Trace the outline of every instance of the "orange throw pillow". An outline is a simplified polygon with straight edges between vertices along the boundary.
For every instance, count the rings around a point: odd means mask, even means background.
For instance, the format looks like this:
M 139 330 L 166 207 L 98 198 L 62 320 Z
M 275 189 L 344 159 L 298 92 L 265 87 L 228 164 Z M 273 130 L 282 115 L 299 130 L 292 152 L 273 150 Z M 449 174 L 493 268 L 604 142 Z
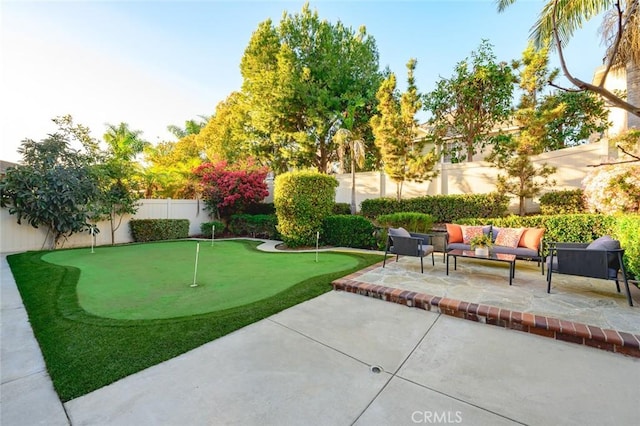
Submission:
M 470 240 L 476 236 L 482 235 L 483 233 L 483 226 L 461 226 L 463 243 L 466 244 L 470 244 Z
M 449 233 L 449 238 L 448 242 L 451 243 L 459 243 L 463 242 L 463 238 L 461 226 L 460 225 L 452 224 L 446 224 L 446 228 L 448 235 Z
M 541 239 L 545 232 L 545 228 L 526 228 L 522 235 L 519 242 L 518 246 L 523 247 L 530 248 L 528 249 L 538 250 Z

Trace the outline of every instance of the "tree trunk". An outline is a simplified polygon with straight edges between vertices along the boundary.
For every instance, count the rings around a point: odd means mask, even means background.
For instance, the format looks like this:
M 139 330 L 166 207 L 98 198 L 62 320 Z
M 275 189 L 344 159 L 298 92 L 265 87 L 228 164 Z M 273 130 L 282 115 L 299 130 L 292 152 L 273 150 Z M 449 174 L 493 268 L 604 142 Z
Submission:
M 355 160 L 352 160 L 351 174 L 352 179 L 351 186 L 351 214 L 354 215 L 356 214 L 356 185 Z

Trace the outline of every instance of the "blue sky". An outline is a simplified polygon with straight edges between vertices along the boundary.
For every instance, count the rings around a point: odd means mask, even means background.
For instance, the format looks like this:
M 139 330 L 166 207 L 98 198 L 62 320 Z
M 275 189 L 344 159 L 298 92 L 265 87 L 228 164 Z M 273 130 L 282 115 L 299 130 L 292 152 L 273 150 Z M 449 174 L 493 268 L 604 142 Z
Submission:
M 106 123 L 126 122 L 152 143 L 173 138 L 166 130 L 168 124 L 183 125 L 186 120 L 213 113 L 217 104 L 233 91 L 241 88 L 240 60 L 252 34 L 260 22 L 270 18 L 277 23 L 285 10 L 291 13 L 299 12 L 305 1 L 218 1 L 7 1 L 0 3 L 1 58 L 0 100 L 3 109 L 0 139 L 0 160 L 19 161 L 16 149 L 24 138 L 40 140 L 56 130 L 51 118 L 70 113 L 76 122 L 89 126 L 94 137 L 101 139 Z M 450 77 L 456 63 L 465 58 L 486 38 L 490 41 L 499 60 L 517 59 L 526 45 L 530 29 L 544 3 L 540 0 L 521 0 L 499 15 L 493 0 L 425 0 L 403 1 L 354 0 L 332 1 L 317 0 L 309 2 L 322 18 L 335 23 L 339 20 L 355 29 L 364 24 L 377 43 L 381 68 L 389 66 L 402 84 L 406 77 L 405 63 L 412 57 L 417 58 L 416 82 L 421 92 L 431 91 L 439 77 Z M 597 32 L 600 21 L 596 19 L 589 22 L 570 42 L 567 48 L 567 60 L 573 74 L 589 81 L 604 55 Z M 557 67 L 556 54 L 551 54 L 552 64 Z

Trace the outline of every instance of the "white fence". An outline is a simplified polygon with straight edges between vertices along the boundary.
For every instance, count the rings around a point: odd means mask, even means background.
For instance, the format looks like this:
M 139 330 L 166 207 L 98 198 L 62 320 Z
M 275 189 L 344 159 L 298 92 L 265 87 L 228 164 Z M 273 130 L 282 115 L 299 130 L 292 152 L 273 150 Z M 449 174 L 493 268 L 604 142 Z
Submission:
M 427 195 L 477 193 L 487 193 L 495 190 L 495 181 L 499 171 L 487 163 L 481 161 L 456 164 L 440 163 L 440 172 L 437 178 L 424 183 L 405 182 L 402 191 L 403 199 Z M 554 190 L 580 188 L 582 180 L 591 167 L 607 159 L 609 147 L 605 140 L 598 143 L 574 147 L 547 153 L 532 158 L 535 164 L 545 163 L 557 167 Z M 144 199 L 135 216 L 125 217 L 115 236 L 115 243 L 132 242 L 128 223 L 130 219 L 151 219 L 155 218 L 188 219 L 190 224 L 189 235 L 200 234 L 200 224 L 210 220 L 202 202 L 195 200 L 168 200 Z M 47 233 L 41 229 L 35 229 L 27 224 L 17 225 L 15 216 L 10 216 L 7 209 L 0 209 L 0 253 L 42 249 Z M 397 185 L 381 172 L 364 172 L 356 175 L 356 203 L 359 207 L 361 202 L 367 199 L 383 197 L 395 197 Z M 336 192 L 336 202 L 351 203 L 351 174 L 336 175 L 340 185 Z M 91 237 L 87 232 L 71 236 L 63 247 L 91 246 Z M 98 224 L 100 231 L 96 238 L 96 245 L 111 245 L 110 225 L 107 221 Z M 527 200 L 526 211 L 535 212 L 539 208 L 535 200 Z M 513 199 L 509 209 L 517 212 L 517 200 Z M 273 195 L 273 181 L 268 181 L 269 191 Z M 271 194 L 265 201 L 272 201 Z
M 129 224 L 130 219 L 188 219 L 190 224 L 189 235 L 196 235 L 200 233 L 200 224 L 210 220 L 202 202 L 197 200 L 145 199 L 140 201 L 140 206 L 137 213 L 132 216 L 125 216 L 119 228 L 115 233 L 114 238 L 116 244 L 132 242 Z M 0 209 L 0 252 L 6 253 L 41 249 L 50 247 L 45 230 L 41 228 L 36 229 L 25 223 L 18 225 L 16 216 L 10 215 L 7 209 Z M 63 247 L 79 247 L 91 245 L 91 235 L 87 232 L 72 235 L 64 244 Z M 110 222 L 104 221 L 98 223 L 99 233 L 96 237 L 96 245 L 106 245 L 111 244 Z

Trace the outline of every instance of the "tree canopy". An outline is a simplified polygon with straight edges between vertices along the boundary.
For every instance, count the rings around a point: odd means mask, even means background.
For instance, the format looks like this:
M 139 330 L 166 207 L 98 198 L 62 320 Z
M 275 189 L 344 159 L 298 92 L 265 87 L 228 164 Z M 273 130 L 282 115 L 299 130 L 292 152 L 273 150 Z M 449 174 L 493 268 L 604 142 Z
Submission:
M 425 110 L 431 113 L 429 121 L 436 142 L 445 148 L 445 152 L 451 156 L 452 162 L 473 161 L 473 156 L 492 140 L 492 131 L 496 126 L 503 125 L 510 116 L 515 77 L 510 66 L 504 62 L 498 62 L 493 52 L 493 47 L 487 40 L 483 40 L 477 51 L 472 52 L 470 57 L 456 64 L 453 77 L 440 79 L 436 84 L 436 88 L 425 96 Z
M 640 0 L 548 0 L 531 30 L 531 37 L 537 48 L 550 47 L 558 53 L 563 73 L 570 82 L 580 90 L 594 92 L 600 95 L 617 107 L 621 108 L 636 116 L 640 116 L 640 105 L 634 105 L 621 94 L 603 88 L 610 70 L 627 66 L 637 69 L 640 65 Z M 576 77 L 570 71 L 564 57 L 563 49 L 576 30 L 582 27 L 584 23 L 604 12 L 604 19 L 601 29 L 602 36 L 607 49 L 604 61 L 605 70 L 599 82 L 593 84 Z M 498 12 L 503 11 L 517 0 L 497 0 Z
M 345 112 L 356 100 L 366 105 L 355 118 L 354 130 L 364 127 L 375 104 L 375 94 L 381 79 L 378 64 L 378 54 L 375 41 L 362 26 L 356 32 L 338 21 L 334 24 L 322 19 L 305 4 L 299 14 L 284 14 L 279 24 L 275 25 L 269 20 L 261 23 L 253 34 L 241 60 L 241 71 L 243 78 L 242 92 L 246 97 L 253 150 L 261 161 L 277 173 L 296 167 L 313 167 L 322 172 L 326 172 L 331 162 L 337 160 L 337 147 L 332 137 L 339 127 Z
M 53 120 L 59 125 L 59 131 L 38 142 L 28 139 L 23 141 L 18 151 L 23 156 L 22 165 L 8 169 L 6 174 L 0 182 L 0 205 L 9 209 L 10 214 L 15 214 L 20 225 L 24 219 L 35 228 L 42 226 L 48 230 L 43 246 L 50 240 L 50 248 L 56 248 L 62 245 L 66 237 L 89 228 L 90 204 L 98 195 L 98 185 L 93 170 L 97 144 L 90 138 L 88 128 L 81 126 L 75 126 L 70 115 Z M 73 149 L 70 145 L 71 141 L 81 144 L 82 149 Z

